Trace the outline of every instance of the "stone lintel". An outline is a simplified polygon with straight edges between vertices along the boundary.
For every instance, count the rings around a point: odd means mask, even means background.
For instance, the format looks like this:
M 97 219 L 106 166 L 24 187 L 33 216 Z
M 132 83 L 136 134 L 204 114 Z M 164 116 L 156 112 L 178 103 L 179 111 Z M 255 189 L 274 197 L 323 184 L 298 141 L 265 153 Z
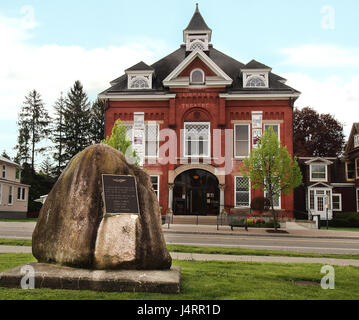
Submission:
M 181 268 L 174 266 L 169 270 L 96 270 L 80 269 L 41 263 L 30 263 L 26 265 L 33 267 L 35 274 L 35 289 L 47 288 L 54 289 L 77 290 L 88 290 L 110 292 L 136 292 L 159 293 L 176 294 L 180 293 Z M 21 289 L 21 279 L 25 276 L 21 272 L 22 265 L 0 273 L 0 287 L 15 288 Z

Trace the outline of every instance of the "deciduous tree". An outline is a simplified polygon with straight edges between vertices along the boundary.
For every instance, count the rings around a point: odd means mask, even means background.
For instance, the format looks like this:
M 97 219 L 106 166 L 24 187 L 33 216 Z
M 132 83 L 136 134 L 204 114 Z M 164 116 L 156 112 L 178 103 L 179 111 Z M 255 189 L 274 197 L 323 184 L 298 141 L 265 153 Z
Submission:
M 259 142 L 257 148 L 253 149 L 249 157 L 245 159 L 243 165 L 240 169 L 243 175 L 249 179 L 253 189 L 259 189 L 267 192 L 271 207 L 275 228 L 277 231 L 277 216 L 274 207 L 274 199 L 278 198 L 283 194 L 290 194 L 295 188 L 301 184 L 302 180 L 302 175 L 298 164 L 295 157 L 293 160 L 286 147 L 281 145 L 277 135 L 270 126 L 269 130 L 266 130 Z

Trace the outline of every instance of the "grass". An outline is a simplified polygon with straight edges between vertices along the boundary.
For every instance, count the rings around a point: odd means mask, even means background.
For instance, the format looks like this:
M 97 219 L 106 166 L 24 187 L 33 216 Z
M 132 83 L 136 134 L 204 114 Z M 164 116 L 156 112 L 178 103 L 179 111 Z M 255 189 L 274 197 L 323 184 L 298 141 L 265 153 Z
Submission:
M 350 259 L 359 259 L 359 255 L 341 254 L 330 254 L 308 253 L 294 252 L 284 251 L 248 249 L 242 248 L 232 248 L 210 247 L 199 246 L 181 245 L 168 244 L 167 247 L 170 252 L 196 253 L 203 254 L 219 254 L 226 255 L 267 256 L 278 256 L 299 257 L 322 258 Z M 32 246 L 32 240 L 20 239 L 0 239 L 0 245 L 13 246 Z
M 319 286 L 298 286 L 293 282 L 300 281 L 310 281 L 319 284 L 323 276 L 320 272 L 322 266 L 318 264 L 289 264 L 267 263 L 229 262 L 212 262 L 178 261 L 174 260 L 173 264 L 182 267 L 182 274 L 181 293 L 178 295 L 138 293 L 110 293 L 90 291 L 78 291 L 42 289 L 28 290 L 0 288 L 0 300 L 36 300 L 40 299 L 53 300 L 115 300 L 171 300 L 175 299 L 200 300 L 204 299 L 211 300 L 266 300 L 270 299 L 277 300 L 317 300 L 326 299 L 330 300 L 359 299 L 359 292 L 357 284 L 359 283 L 359 267 L 335 267 L 335 290 L 324 290 Z M 0 272 L 7 269 L 35 260 L 31 254 L 0 254 Z
M 37 222 L 37 218 L 20 219 L 6 219 L 2 218 L 1 220 L 0 218 L 0 222 Z
M 9 246 L 32 246 L 32 240 L 22 239 L 0 239 L 0 245 Z
M 311 253 L 291 252 L 287 251 L 263 250 L 252 249 L 238 248 L 232 248 L 210 247 L 197 246 L 181 245 L 176 245 L 169 244 L 167 247 L 169 251 L 174 252 L 192 253 L 209 254 L 239 255 L 258 256 L 277 256 L 300 257 L 323 258 L 350 259 L 359 259 L 359 255 L 341 254 L 329 254 Z

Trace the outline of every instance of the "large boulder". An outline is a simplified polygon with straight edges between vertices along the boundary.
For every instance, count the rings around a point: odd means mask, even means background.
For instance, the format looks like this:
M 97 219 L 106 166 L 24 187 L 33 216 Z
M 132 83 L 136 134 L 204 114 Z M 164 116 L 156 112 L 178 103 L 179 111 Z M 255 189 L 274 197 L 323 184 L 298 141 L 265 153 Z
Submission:
M 133 165 L 128 164 L 122 153 L 106 145 L 92 145 L 73 158 L 58 180 L 49 194 L 40 213 L 33 235 L 32 248 L 33 254 L 41 263 L 51 263 L 81 268 L 102 269 L 170 269 L 172 261 L 166 247 L 160 220 L 160 208 L 149 177 L 144 171 Z M 102 174 L 131 175 L 136 178 L 140 211 L 139 215 L 129 215 L 109 216 L 105 215 L 102 193 Z

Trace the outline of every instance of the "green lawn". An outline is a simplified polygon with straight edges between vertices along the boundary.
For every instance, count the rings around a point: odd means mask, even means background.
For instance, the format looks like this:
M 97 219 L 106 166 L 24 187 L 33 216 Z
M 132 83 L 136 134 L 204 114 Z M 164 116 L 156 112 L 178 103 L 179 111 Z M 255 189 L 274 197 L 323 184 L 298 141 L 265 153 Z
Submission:
M 260 300 L 273 299 L 277 300 L 300 299 L 310 300 L 323 299 L 359 299 L 358 285 L 359 281 L 359 267 L 335 267 L 336 277 L 335 290 L 324 290 L 319 286 L 300 286 L 295 284 L 296 281 L 311 281 L 319 284 L 323 275 L 320 273 L 321 265 L 317 264 L 295 264 L 224 262 L 208 262 L 178 261 L 174 260 L 174 265 L 181 266 L 182 274 L 181 295 L 170 295 L 135 293 L 109 293 L 89 291 L 52 290 L 46 289 L 28 290 L 0 288 L 0 300 L 13 299 L 56 299 L 63 300 L 102 299 L 139 300 L 143 299 L 163 300 L 180 299 L 199 300 L 203 299 L 214 300 L 230 299 L 243 300 L 249 299 Z M 31 254 L 0 254 L 0 271 L 5 270 L 35 260 Z
M 20 239 L 0 239 L 0 245 L 9 246 L 32 246 L 32 240 Z
M 30 218 L 26 219 L 0 219 L 0 222 L 37 222 L 37 219 L 35 218 Z

